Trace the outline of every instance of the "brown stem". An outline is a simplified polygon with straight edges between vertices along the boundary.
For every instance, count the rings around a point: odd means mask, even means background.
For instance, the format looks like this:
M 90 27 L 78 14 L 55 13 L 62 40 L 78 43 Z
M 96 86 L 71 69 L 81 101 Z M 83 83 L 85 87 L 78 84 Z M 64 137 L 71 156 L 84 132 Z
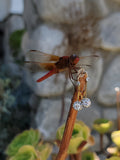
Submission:
M 87 143 L 87 141 L 83 141 L 80 145 L 77 150 L 78 152 L 79 153 L 70 155 L 70 159 L 73 160 L 81 160 L 81 153 L 83 148 Z
M 79 153 L 70 155 L 70 160 L 81 160 L 82 155 L 80 151 Z
M 73 108 L 73 106 L 74 102 L 78 100 L 78 99 L 81 100 L 82 96 L 83 98 L 86 82 L 87 74 L 86 74 L 82 77 L 80 77 L 79 82 L 80 80 L 80 85 L 76 86 L 75 85 L 75 89 L 71 104 L 67 119 L 64 132 L 63 137 L 61 142 L 59 151 L 57 155 L 56 160 L 65 160 L 66 156 L 67 156 L 67 152 L 70 140 L 72 135 L 73 129 L 77 114 L 78 111 Z
M 77 150 L 79 154 L 81 152 L 83 148 L 87 143 L 87 141 L 83 141 L 80 145 Z
M 65 82 L 63 88 L 62 100 L 61 113 L 59 121 L 59 124 L 61 124 L 64 114 L 65 104 L 65 94 L 68 80 L 68 74 L 66 72 L 66 77 Z
M 70 157 L 70 160 L 75 160 L 75 158 L 73 154 L 72 154 L 68 157 Z
M 103 134 L 100 134 L 100 151 L 103 151 Z
M 79 152 L 79 153 L 74 155 L 75 159 L 76 160 L 82 160 L 81 157 L 81 152 Z
M 120 129 L 120 99 L 119 101 L 120 95 L 120 91 L 117 91 L 116 95 L 117 105 L 117 127 L 119 131 Z

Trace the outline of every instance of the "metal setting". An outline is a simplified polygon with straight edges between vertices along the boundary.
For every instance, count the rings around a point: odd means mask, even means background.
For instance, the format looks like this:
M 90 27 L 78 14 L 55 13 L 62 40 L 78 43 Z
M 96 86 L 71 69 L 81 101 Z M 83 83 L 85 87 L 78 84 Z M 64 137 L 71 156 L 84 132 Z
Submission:
M 86 79 L 87 83 L 90 78 L 88 76 Z

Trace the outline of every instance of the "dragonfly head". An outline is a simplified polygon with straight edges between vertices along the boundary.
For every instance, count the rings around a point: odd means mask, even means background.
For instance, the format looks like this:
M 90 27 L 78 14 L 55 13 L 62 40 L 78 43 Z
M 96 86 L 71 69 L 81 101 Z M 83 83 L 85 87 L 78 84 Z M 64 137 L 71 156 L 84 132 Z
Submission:
M 79 62 L 79 58 L 76 54 L 72 54 L 70 57 L 70 64 L 74 65 L 78 63 Z

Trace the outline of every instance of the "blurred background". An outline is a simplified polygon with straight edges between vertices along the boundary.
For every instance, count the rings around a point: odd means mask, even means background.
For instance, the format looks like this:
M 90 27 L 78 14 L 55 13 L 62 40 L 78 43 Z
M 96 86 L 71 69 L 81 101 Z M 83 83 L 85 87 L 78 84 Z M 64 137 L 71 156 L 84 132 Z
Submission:
M 33 128 L 38 128 L 43 134 L 46 139 L 48 138 L 54 139 L 57 127 L 65 121 L 68 113 L 73 91 L 73 85 L 68 79 L 67 82 L 65 74 L 55 75 L 40 83 L 36 83 L 35 79 L 39 78 L 47 72 L 43 71 L 31 73 L 24 63 L 26 57 L 26 53 L 31 49 L 38 50 L 50 54 L 54 54 L 59 56 L 75 54 L 82 55 L 87 55 L 96 54 L 100 56 L 99 60 L 95 62 L 94 67 L 87 72 L 90 78 L 88 82 L 87 94 L 92 102 L 91 108 L 81 110 L 78 114 L 78 119 L 83 121 L 90 127 L 92 127 L 93 121 L 98 118 L 106 118 L 116 122 L 117 117 L 116 104 L 116 92 L 119 92 L 120 82 L 120 0 L 64 0 L 0 0 L 0 159 L 4 160 L 5 156 L 4 151 L 15 135 L 26 129 Z M 108 140 L 105 136 L 105 145 L 108 145 Z M 119 87 L 117 91 L 115 91 L 115 87 Z

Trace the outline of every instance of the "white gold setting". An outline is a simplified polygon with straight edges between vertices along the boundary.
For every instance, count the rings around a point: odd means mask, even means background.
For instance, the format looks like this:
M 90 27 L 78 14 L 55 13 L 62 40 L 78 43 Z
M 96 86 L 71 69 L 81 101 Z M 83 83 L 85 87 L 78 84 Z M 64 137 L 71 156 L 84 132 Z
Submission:
M 90 78 L 88 76 L 86 79 L 87 83 Z

